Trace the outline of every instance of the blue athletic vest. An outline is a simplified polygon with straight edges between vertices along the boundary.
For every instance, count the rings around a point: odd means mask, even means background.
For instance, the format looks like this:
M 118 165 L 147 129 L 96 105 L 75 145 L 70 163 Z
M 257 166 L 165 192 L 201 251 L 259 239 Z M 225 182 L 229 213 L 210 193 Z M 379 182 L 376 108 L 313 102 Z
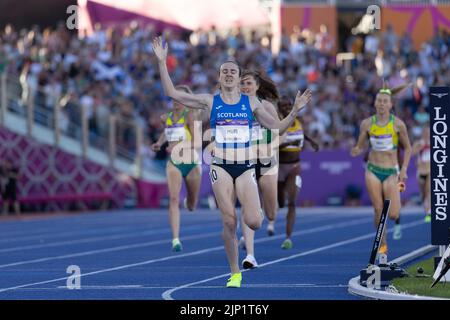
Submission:
M 250 105 L 249 98 L 247 95 L 241 94 L 241 98 L 237 104 L 231 105 L 224 103 L 219 94 L 214 96 L 214 98 L 210 118 L 210 126 L 212 130 L 212 134 L 215 138 L 215 143 L 217 148 L 249 148 L 251 144 L 251 140 L 253 115 Z

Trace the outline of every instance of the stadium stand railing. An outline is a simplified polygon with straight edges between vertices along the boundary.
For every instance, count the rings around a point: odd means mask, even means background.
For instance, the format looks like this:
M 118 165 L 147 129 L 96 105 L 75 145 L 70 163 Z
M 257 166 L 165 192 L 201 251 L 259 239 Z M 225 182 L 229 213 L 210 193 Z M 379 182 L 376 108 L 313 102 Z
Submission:
M 78 119 L 70 118 L 62 106 L 63 97 L 55 96 L 50 96 L 38 89 L 33 89 L 14 75 L 2 73 L 0 84 L 0 124 L 7 127 L 5 116 L 10 113 L 26 120 L 26 134 L 30 137 L 36 136 L 35 127 L 39 125 L 52 131 L 54 146 L 59 147 L 61 143 L 61 136 L 66 136 L 79 141 L 79 148 L 83 157 L 98 163 L 98 158 L 88 156 L 88 149 L 92 148 L 102 152 L 108 157 L 109 165 L 137 177 L 143 177 L 143 172 L 147 171 L 147 176 L 156 175 L 155 171 L 159 169 L 146 162 L 147 170 L 143 166 L 144 162 L 140 151 L 144 143 L 143 130 L 135 121 L 124 119 L 115 114 L 110 114 L 108 120 L 104 121 L 107 125 L 106 134 L 100 134 L 90 129 L 89 119 L 88 110 L 84 107 L 78 104 L 80 114 Z M 133 134 L 134 142 L 131 147 L 120 145 L 117 141 L 117 133 L 119 127 L 124 127 Z M 124 166 L 116 166 L 117 159 L 127 164 L 132 170 L 124 170 Z M 36 102 L 48 99 L 54 102 L 51 106 Z M 40 95 L 44 99 L 38 99 Z
M 62 110 L 61 97 L 51 97 L 36 89 L 33 93 L 28 85 L 23 83 L 19 77 L 4 73 L 0 77 L 0 158 L 8 157 L 14 160 L 22 172 L 21 187 L 18 193 L 18 198 L 22 206 L 36 208 L 45 206 L 47 210 L 59 210 L 76 206 L 81 209 L 94 208 L 123 207 L 133 202 L 132 207 L 143 201 L 141 193 L 153 194 L 158 187 L 165 179 L 164 175 L 150 165 L 144 166 L 140 150 L 143 143 L 142 127 L 132 121 L 122 119 L 114 114 L 109 116 L 107 135 L 100 135 L 90 131 L 86 113 L 81 105 L 76 105 L 81 111 L 79 121 L 68 122 L 66 110 Z M 136 132 L 134 151 L 117 144 L 115 134 L 119 125 L 125 125 Z M 43 103 L 39 95 L 53 102 L 51 105 Z M 145 206 L 157 205 L 154 199 L 149 199 Z

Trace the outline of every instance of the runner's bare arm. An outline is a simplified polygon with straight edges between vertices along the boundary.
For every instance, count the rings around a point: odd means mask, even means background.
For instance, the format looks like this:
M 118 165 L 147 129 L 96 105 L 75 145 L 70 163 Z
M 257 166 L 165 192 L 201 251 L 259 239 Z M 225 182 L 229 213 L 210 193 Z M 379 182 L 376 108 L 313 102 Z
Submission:
M 198 113 L 196 113 L 200 111 L 194 110 L 190 110 L 187 114 L 187 124 L 189 128 L 189 130 L 191 134 L 191 144 L 192 148 L 201 148 L 202 146 L 202 124 L 201 120 L 198 119 Z
M 365 143 L 368 138 L 368 134 L 367 133 L 369 128 L 370 122 L 370 118 L 363 120 L 360 127 L 360 131 L 356 146 L 355 147 L 351 149 L 351 156 L 355 157 L 359 155 L 363 152 Z
M 314 140 L 308 136 L 309 135 L 304 134 L 305 140 L 309 142 L 311 146 L 314 150 L 315 151 L 317 152 L 319 149 L 319 144 Z
M 297 93 L 296 99 L 292 110 L 289 115 L 280 121 L 267 112 L 261 102 L 255 97 L 250 97 L 250 103 L 254 112 L 255 116 L 261 125 L 269 129 L 273 129 L 278 130 L 281 132 L 285 132 L 291 125 L 296 117 L 298 112 L 305 107 L 305 106 L 311 99 L 312 93 L 308 88 L 303 94 Z
M 166 132 L 162 132 L 160 136 L 156 142 L 151 145 L 151 149 L 156 152 L 157 150 L 158 152 L 161 148 L 161 147 L 167 140 L 165 133 Z
M 165 94 L 175 100 L 189 108 L 200 109 L 207 109 L 211 107 L 213 98 L 211 94 L 191 94 L 175 88 L 169 74 L 167 67 L 166 60 L 168 51 L 168 47 L 167 42 L 163 48 L 161 37 L 158 37 L 153 40 L 153 50 L 158 60 L 158 64 L 161 80 L 164 90 Z

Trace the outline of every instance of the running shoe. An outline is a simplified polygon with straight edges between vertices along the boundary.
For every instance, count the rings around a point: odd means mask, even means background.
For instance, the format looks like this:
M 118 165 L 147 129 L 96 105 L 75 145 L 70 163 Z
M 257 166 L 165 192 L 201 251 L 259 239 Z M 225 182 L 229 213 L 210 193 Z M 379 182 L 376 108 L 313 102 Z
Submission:
M 431 214 L 426 214 L 425 219 L 424 217 L 424 221 L 427 223 L 430 223 L 431 221 Z
M 267 227 L 267 232 L 268 236 L 273 236 L 275 233 L 274 227 L 274 223 L 269 222 L 268 226 Z
M 396 224 L 394 227 L 393 239 L 396 240 L 400 240 L 402 237 L 402 231 L 401 226 L 400 224 Z
M 385 245 L 380 246 L 378 252 L 380 254 L 387 254 L 388 250 L 388 248 L 387 244 L 383 244 Z
M 236 274 L 232 274 L 230 278 L 228 280 L 226 286 L 228 288 L 239 288 L 241 285 L 242 277 L 242 273 L 234 273 Z
M 258 266 L 258 264 L 254 256 L 252 255 L 247 255 L 245 259 L 242 261 L 242 265 L 244 269 L 250 269 L 257 268 Z
M 284 240 L 281 246 L 282 249 L 291 249 L 293 246 L 293 244 L 291 240 L 289 239 L 285 239 L 287 240 Z
M 172 251 L 177 252 L 183 251 L 182 250 L 182 245 L 179 239 L 177 238 L 178 239 L 173 239 L 172 242 Z

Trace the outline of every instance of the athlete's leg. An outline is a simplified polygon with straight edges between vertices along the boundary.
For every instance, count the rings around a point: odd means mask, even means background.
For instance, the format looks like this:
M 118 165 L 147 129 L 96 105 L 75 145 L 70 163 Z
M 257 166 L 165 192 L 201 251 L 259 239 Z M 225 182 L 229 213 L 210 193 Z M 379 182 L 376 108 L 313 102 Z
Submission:
M 278 207 L 280 208 L 284 208 L 285 206 L 285 195 L 286 197 L 285 191 L 286 193 L 285 186 L 286 182 L 284 181 L 278 181 L 277 190 Z
M 423 202 L 424 204 L 425 202 L 425 198 L 426 180 L 425 180 L 419 176 L 417 179 L 418 181 L 420 195 Z
M 401 206 L 400 192 L 398 186 L 398 177 L 395 175 L 391 175 L 382 183 L 383 189 L 384 199 L 390 199 L 391 203 L 389 213 L 389 218 L 392 220 L 398 220 Z
M 198 198 L 201 182 L 201 168 L 200 166 L 196 166 L 196 167 L 192 169 L 186 177 L 185 180 L 187 192 L 187 209 L 191 211 L 194 210 L 197 204 Z
M 377 228 L 380 220 L 383 207 L 383 190 L 381 181 L 371 172 L 368 170 L 366 170 L 365 175 L 365 180 L 368 193 L 371 200 L 374 211 L 374 222 L 375 228 Z M 386 245 L 386 232 L 384 234 L 381 241 L 381 245 Z
M 383 183 L 383 192 L 385 200 L 390 198 L 391 202 L 389 213 L 389 218 L 395 221 L 394 231 L 393 236 L 394 240 L 398 240 L 401 239 L 402 235 L 400 221 L 400 213 L 401 205 L 400 192 L 398 186 L 398 179 L 397 175 L 390 175 Z
M 225 249 L 232 274 L 240 272 L 238 261 L 238 246 L 236 234 L 237 226 L 237 219 L 235 211 L 235 194 L 233 180 L 231 176 L 222 168 L 211 164 L 210 173 L 212 188 L 216 198 L 217 204 L 222 216 L 223 228 L 223 237 Z
M 242 211 L 241 214 L 241 228 L 245 246 L 246 254 L 246 256 L 242 262 L 242 265 L 244 269 L 249 269 L 254 268 L 258 266 L 255 256 L 254 245 L 254 241 L 255 231 L 249 228 L 246 224 L 244 220 L 244 215 L 245 215 Z
M 242 206 L 242 213 L 244 217 L 245 224 L 252 230 L 256 230 L 260 228 L 263 220 L 263 217 L 261 213 L 261 209 L 259 196 L 257 183 L 255 175 L 255 171 L 253 170 L 248 170 L 243 173 L 236 179 L 235 186 L 236 194 Z
M 274 224 L 273 223 L 275 218 L 277 206 L 276 200 L 277 194 L 277 174 L 270 175 L 265 175 L 261 176 L 258 183 L 260 188 L 262 201 L 263 206 L 270 223 Z M 244 219 L 244 214 L 241 214 L 241 218 L 242 232 L 244 238 L 247 255 L 254 256 L 254 235 L 255 231 L 251 229 L 245 224 Z
M 242 236 L 244 237 L 245 245 L 245 249 L 247 252 L 247 254 L 254 256 L 254 237 L 255 231 L 251 229 L 245 224 L 244 218 L 244 214 L 245 213 L 241 212 L 241 226 Z
M 171 226 L 173 239 L 178 239 L 180 231 L 180 222 L 179 199 L 179 195 L 181 190 L 182 182 L 182 176 L 180 171 L 169 161 L 167 164 L 166 169 L 168 185 L 169 193 L 169 221 Z
M 296 217 L 296 213 L 295 209 L 296 201 L 299 189 L 296 184 L 296 180 L 300 173 L 300 165 L 296 164 L 292 169 L 289 174 L 286 181 L 286 188 L 288 200 L 288 211 L 286 221 L 286 238 L 290 239 L 294 228 Z
M 278 181 L 278 174 L 276 173 L 274 174 L 269 174 L 261 176 L 259 180 L 259 185 L 261 192 L 262 203 L 264 210 L 266 216 L 269 221 L 275 221 L 277 210 L 277 203 Z
M 257 182 L 254 170 L 248 170 L 236 179 L 236 194 L 242 206 L 242 229 L 245 241 L 247 251 L 247 255 L 243 262 L 243 267 L 246 269 L 257 267 L 257 263 L 254 256 L 254 234 L 256 229 L 260 228 L 263 218 L 259 197 Z

